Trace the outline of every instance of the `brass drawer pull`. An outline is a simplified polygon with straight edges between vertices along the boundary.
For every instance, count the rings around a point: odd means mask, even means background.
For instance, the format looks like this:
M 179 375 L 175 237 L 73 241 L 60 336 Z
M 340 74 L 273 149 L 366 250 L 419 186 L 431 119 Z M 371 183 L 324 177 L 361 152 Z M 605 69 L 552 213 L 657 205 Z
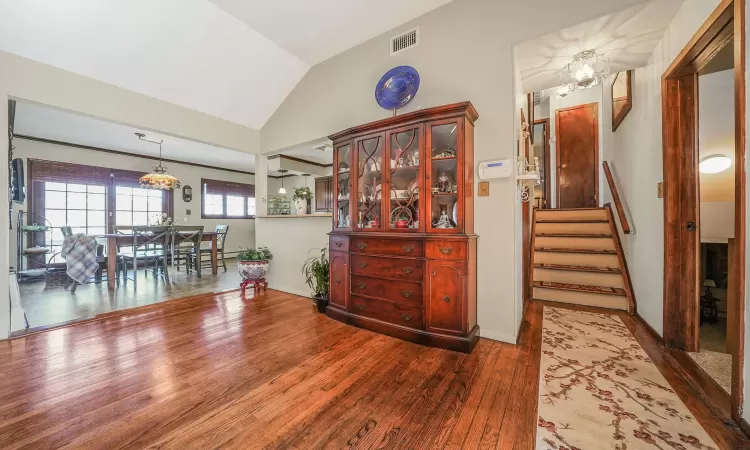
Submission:
M 336 282 L 338 284 L 340 284 L 341 280 L 339 279 L 337 279 Z
M 414 246 L 410 245 L 406 245 L 402 247 L 405 253 L 411 253 L 414 248 Z
M 336 247 L 340 247 L 342 246 L 342 242 L 338 241 L 335 242 Z
M 444 247 L 440 246 L 439 249 L 443 254 L 447 255 L 451 253 L 452 253 L 453 249 L 452 247 Z
M 413 317 L 413 316 L 407 313 L 402 313 L 401 316 L 405 321 L 410 321 Z
M 359 262 L 358 265 L 361 268 L 365 268 L 367 265 L 367 263 L 363 262 Z
M 408 267 L 403 267 L 402 269 L 403 273 L 408 274 L 412 273 L 413 269 L 414 268 Z
M 361 250 L 365 249 L 367 247 L 367 243 L 363 242 L 359 242 L 358 244 L 357 242 L 357 247 Z
M 359 310 L 364 310 L 366 309 L 366 305 L 364 304 L 355 304 L 355 307 Z
M 449 296 L 445 296 L 443 299 L 444 302 L 448 303 L 450 302 L 450 298 Z
M 412 292 L 408 290 L 401 290 L 401 292 L 402 296 L 406 298 L 410 298 L 412 296 Z
M 356 286 L 360 289 L 366 289 L 367 285 L 364 283 L 360 283 Z

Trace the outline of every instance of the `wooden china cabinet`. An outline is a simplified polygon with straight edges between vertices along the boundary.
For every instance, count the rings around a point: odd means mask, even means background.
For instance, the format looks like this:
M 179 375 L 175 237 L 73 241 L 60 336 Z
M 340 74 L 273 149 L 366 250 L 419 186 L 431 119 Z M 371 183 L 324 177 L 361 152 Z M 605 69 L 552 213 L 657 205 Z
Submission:
M 471 103 L 466 102 L 416 111 L 348 129 L 329 137 L 334 143 L 333 207 L 333 230 L 330 234 L 330 302 L 327 313 L 332 318 L 367 329 L 422 344 L 470 353 L 478 339 L 476 312 L 476 261 L 477 237 L 474 233 L 473 189 L 474 165 L 473 148 L 474 123 L 478 116 Z

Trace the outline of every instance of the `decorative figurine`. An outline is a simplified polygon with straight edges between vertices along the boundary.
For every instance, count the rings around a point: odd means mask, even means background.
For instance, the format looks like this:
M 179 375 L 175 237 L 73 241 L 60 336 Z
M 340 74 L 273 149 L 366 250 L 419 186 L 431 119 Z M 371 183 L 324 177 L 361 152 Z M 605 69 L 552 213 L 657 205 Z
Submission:
M 433 228 L 444 229 L 455 228 L 455 224 L 452 223 L 449 217 L 447 210 L 447 205 L 440 205 L 441 213 L 439 219 L 433 222 Z
M 443 193 L 447 193 L 451 192 L 450 181 L 450 179 L 446 173 L 445 172 L 439 176 L 438 179 L 438 184 L 439 192 Z

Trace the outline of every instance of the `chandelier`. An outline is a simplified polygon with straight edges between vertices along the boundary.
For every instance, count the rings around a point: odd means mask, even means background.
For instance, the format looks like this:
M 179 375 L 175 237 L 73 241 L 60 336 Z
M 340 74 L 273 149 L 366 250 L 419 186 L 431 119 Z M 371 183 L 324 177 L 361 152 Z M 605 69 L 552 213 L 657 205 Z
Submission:
M 583 90 L 591 88 L 600 84 L 606 78 L 609 73 L 608 60 L 603 55 L 598 53 L 594 50 L 586 50 L 575 55 L 572 62 L 563 69 L 562 80 L 563 87 L 558 91 L 558 95 L 562 97 L 575 90 Z
M 162 146 L 163 140 L 158 141 L 146 139 L 144 133 L 134 133 L 140 140 L 160 145 L 159 146 L 159 162 L 158 166 L 154 166 L 151 173 L 146 174 L 139 179 L 139 185 L 143 188 L 170 190 L 175 189 L 180 187 L 180 183 L 178 179 L 166 172 L 166 168 L 162 166 Z

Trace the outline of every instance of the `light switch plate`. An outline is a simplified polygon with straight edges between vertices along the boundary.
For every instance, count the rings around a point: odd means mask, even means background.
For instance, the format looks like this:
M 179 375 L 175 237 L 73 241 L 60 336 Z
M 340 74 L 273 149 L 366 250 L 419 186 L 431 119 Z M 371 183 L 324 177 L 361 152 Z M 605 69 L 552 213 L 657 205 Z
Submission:
M 489 182 L 487 181 L 483 181 L 478 183 L 478 196 L 489 196 Z
M 191 209 L 186 209 L 186 215 L 189 215 L 187 216 L 191 215 Z
M 659 182 L 657 185 L 657 198 L 664 198 L 664 191 L 663 182 Z

